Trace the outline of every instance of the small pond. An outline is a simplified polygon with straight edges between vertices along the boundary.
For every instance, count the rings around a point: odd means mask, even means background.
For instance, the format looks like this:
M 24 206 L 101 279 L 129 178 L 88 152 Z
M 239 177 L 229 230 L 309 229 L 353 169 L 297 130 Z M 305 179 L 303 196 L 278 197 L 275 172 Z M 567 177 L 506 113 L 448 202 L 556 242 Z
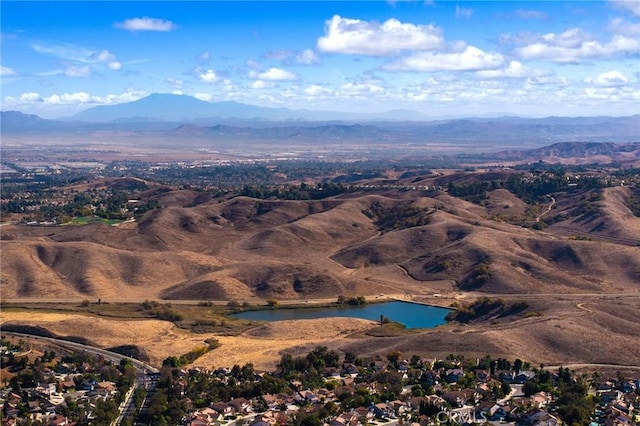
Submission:
M 392 301 L 394 302 L 374 303 L 361 306 L 330 307 L 316 308 L 284 308 L 268 310 L 248 311 L 233 314 L 232 317 L 249 320 L 270 321 L 313 319 L 333 317 L 345 317 L 358 318 L 379 321 L 382 315 L 394 322 L 404 324 L 408 329 L 417 328 L 431 328 L 446 323 L 445 317 L 450 311 L 449 309 L 406 302 Z

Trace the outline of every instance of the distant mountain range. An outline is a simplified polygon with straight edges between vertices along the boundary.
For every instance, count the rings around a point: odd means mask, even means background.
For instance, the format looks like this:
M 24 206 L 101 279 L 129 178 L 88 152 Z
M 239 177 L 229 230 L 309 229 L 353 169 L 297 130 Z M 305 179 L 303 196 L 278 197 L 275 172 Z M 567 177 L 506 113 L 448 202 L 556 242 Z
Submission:
M 503 151 L 490 155 L 494 158 L 508 160 L 519 160 L 535 158 L 541 159 L 550 157 L 559 158 L 581 158 L 597 156 L 601 156 L 630 155 L 636 157 L 640 156 L 640 142 L 622 144 L 606 143 L 582 142 L 564 142 L 533 149 L 521 150 Z
M 426 116 L 412 111 L 402 110 L 395 110 L 382 113 L 363 114 L 328 111 L 296 110 L 285 108 L 276 108 L 262 107 L 230 101 L 226 102 L 208 102 L 186 95 L 162 94 L 154 94 L 132 102 L 114 105 L 96 106 L 80 112 L 73 116 L 73 120 L 89 122 L 105 122 L 134 117 L 156 120 L 191 122 L 197 119 L 210 118 L 224 119 L 274 121 L 297 120 L 323 121 L 340 120 L 425 120 Z
M 155 94 L 130 103 L 90 108 L 64 120 L 49 120 L 15 111 L 1 112 L 2 134 L 59 134 L 89 135 L 97 131 L 121 132 L 165 138 L 212 140 L 294 140 L 320 143 L 327 140 L 366 141 L 373 143 L 406 143 L 415 144 L 441 142 L 452 143 L 485 143 L 494 146 L 519 144 L 531 146 L 540 146 L 558 142 L 606 142 L 623 143 L 640 141 L 640 115 L 624 117 L 567 117 L 523 118 L 519 117 L 477 118 L 429 121 L 423 116 L 412 111 L 397 110 L 382 114 L 359 114 L 260 107 L 233 102 L 207 102 L 185 95 Z

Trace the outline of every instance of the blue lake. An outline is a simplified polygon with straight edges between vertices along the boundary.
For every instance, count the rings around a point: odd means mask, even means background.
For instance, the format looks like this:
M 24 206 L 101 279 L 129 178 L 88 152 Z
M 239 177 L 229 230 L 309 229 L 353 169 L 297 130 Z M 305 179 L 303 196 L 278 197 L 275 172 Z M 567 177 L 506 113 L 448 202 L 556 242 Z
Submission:
M 449 309 L 404 302 L 390 302 L 371 304 L 359 306 L 312 308 L 278 309 L 240 312 L 231 316 L 236 318 L 249 320 L 270 321 L 313 319 L 335 317 L 345 317 L 358 318 L 379 321 L 382 314 L 394 322 L 403 323 L 408 329 L 417 328 L 430 328 L 446 323 L 445 317 L 450 311 Z

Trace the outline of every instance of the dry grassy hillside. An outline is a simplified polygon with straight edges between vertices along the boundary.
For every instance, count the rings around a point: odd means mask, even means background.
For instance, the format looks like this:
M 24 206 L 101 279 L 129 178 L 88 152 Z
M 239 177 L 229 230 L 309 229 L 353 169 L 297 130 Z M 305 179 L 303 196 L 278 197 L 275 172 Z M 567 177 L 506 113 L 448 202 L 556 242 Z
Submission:
M 117 227 L 102 225 L 43 227 L 2 226 L 2 297 L 127 298 L 208 299 L 224 300 L 254 297 L 288 299 L 326 298 L 342 294 L 401 292 L 424 294 L 442 289 L 441 282 L 451 282 L 450 290 L 477 290 L 490 293 L 597 292 L 637 290 L 640 279 L 640 253 L 627 242 L 640 235 L 640 218 L 633 216 L 625 204 L 626 188 L 608 188 L 601 195 L 585 193 L 560 200 L 550 213 L 559 220 L 543 232 L 489 219 L 499 210 L 508 210 L 514 215 L 522 213 L 527 205 L 504 189 L 491 192 L 485 205 L 473 204 L 440 192 L 429 194 L 392 190 L 380 191 L 384 195 L 354 194 L 321 201 L 255 200 L 244 196 L 220 201 L 192 191 L 168 191 L 154 188 L 149 193 L 171 205 L 148 213 L 136 222 Z M 594 241 L 569 236 L 588 234 Z M 187 201 L 194 207 L 177 206 Z
M 535 363 L 587 362 L 640 363 L 636 349 L 640 340 L 640 220 L 628 208 L 630 192 L 624 187 L 569 192 L 545 198 L 536 205 L 528 204 L 505 189 L 491 190 L 479 203 L 471 203 L 441 190 L 418 191 L 412 185 L 445 186 L 450 182 L 476 182 L 482 179 L 506 179 L 512 171 L 501 171 L 484 174 L 472 172 L 436 172 L 423 175 L 391 173 L 385 177 L 407 187 L 363 188 L 322 201 L 259 200 L 245 197 L 217 197 L 207 193 L 149 185 L 143 196 L 163 206 L 131 222 L 115 226 L 98 225 L 38 227 L 11 225 L 1 226 L 0 291 L 3 300 L 65 300 L 142 301 L 146 299 L 244 301 L 275 299 L 280 301 L 333 300 L 339 295 L 379 297 L 380 293 L 402 295 L 421 301 L 443 304 L 470 302 L 481 296 L 504 297 L 510 303 L 527 301 L 527 310 L 519 316 L 483 319 L 467 325 L 454 324 L 385 338 L 367 321 L 325 320 L 272 324 L 235 336 L 215 334 L 223 346 L 199 361 L 202 365 L 251 362 L 270 369 L 284 351 L 301 354 L 318 344 L 371 356 L 383 356 L 395 348 L 404 353 L 439 355 L 458 353 L 470 356 L 519 357 Z M 89 322 L 95 325 L 95 342 L 106 347 L 118 344 L 139 344 L 157 363 L 166 356 L 179 354 L 210 336 L 193 334 L 162 321 L 128 321 L 126 334 L 115 333 L 122 324 L 102 318 L 98 322 L 85 316 L 33 318 L 17 313 L 2 313 L 3 322 L 36 323 L 62 334 L 82 334 Z
M 600 192 L 593 191 L 587 194 L 581 194 L 563 201 L 558 210 L 550 216 L 558 221 L 550 227 L 549 231 L 561 235 L 589 236 L 595 239 L 600 239 L 622 244 L 635 245 L 640 245 L 640 217 L 634 216 L 627 205 L 627 201 L 630 196 L 630 187 L 612 187 L 604 189 Z

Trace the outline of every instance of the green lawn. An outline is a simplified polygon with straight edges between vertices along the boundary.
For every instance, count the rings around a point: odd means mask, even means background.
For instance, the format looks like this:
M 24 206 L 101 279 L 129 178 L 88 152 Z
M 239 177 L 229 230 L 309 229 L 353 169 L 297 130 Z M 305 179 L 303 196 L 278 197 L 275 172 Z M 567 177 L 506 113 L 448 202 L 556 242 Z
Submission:
M 123 220 L 115 219 L 106 219 L 96 216 L 86 216 L 82 217 L 76 217 L 70 220 L 67 224 L 72 225 L 84 225 L 92 223 L 99 223 L 101 224 L 112 225 L 124 222 Z

